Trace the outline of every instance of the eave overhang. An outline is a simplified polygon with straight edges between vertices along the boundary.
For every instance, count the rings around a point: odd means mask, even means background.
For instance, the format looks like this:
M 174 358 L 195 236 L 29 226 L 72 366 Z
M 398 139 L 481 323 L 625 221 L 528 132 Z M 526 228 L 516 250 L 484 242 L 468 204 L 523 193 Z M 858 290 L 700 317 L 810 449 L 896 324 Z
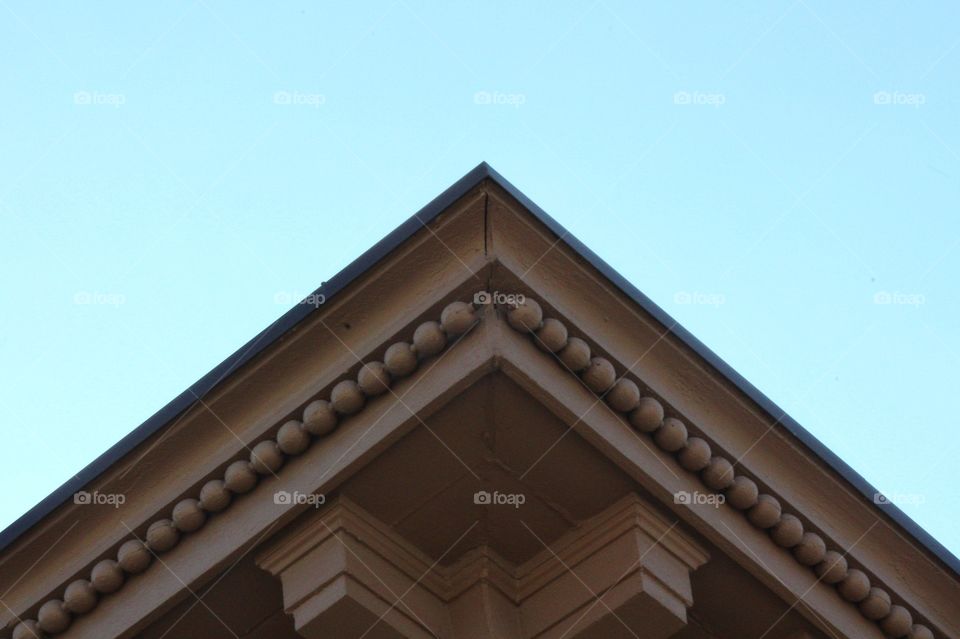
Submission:
M 840 549 L 846 550 L 877 579 L 937 626 L 955 634 L 958 630 L 947 609 L 957 586 L 957 560 L 894 506 L 876 507 L 873 488 L 650 301 L 485 164 L 481 165 L 317 291 L 328 303 L 324 306 L 298 305 L 43 502 L 5 531 L 0 541 L 11 552 L 45 539 L 55 527 L 46 517 L 64 506 L 54 519 L 62 523 L 74 492 L 130 474 L 139 481 L 149 481 L 149 470 L 130 470 L 135 461 L 163 470 L 178 464 L 192 469 L 182 481 L 151 489 L 153 498 L 124 512 L 124 527 L 141 532 L 150 521 L 242 453 L 244 447 L 262 439 L 313 396 L 357 371 L 356 353 L 366 361 L 417 322 L 436 315 L 446 301 L 469 298 L 478 289 L 519 291 L 539 299 L 548 313 L 591 341 L 594 351 L 611 359 L 620 373 L 628 370 L 719 450 L 737 460 L 748 474 Z M 544 383 L 561 384 L 546 367 L 556 364 L 508 329 L 495 312 L 479 348 L 460 347 L 477 376 L 494 367 L 508 372 L 566 420 L 579 433 L 666 502 L 674 492 L 692 487 L 664 476 L 651 478 L 652 469 L 674 460 L 666 457 L 630 458 L 631 439 L 622 439 L 622 423 L 607 413 L 577 420 L 577 411 L 554 398 L 578 396 L 572 389 L 545 390 Z M 802 577 L 791 564 L 759 567 L 754 556 L 756 544 L 770 543 L 733 511 L 731 520 L 701 521 L 684 512 L 689 523 L 759 574 L 786 599 L 820 597 L 816 581 Z M 233 446 L 210 456 L 214 444 L 191 451 L 185 448 L 209 404 L 237 419 Z M 56 574 L 68 578 L 82 570 L 89 557 L 83 555 L 31 583 L 21 592 L 57 592 Z M 279 381 L 265 393 L 282 401 L 253 408 L 254 400 L 230 399 L 256 381 L 272 376 Z M 180 552 L 183 573 L 199 581 L 232 555 L 205 565 Z M 881 509 L 886 530 L 869 549 L 856 536 Z M 113 530 L 89 554 L 102 557 L 125 536 L 114 521 L 104 522 L 102 530 Z M 109 599 L 92 614 L 136 615 L 146 609 Z M 239 552 L 258 531 L 240 524 L 231 553 Z M 457 260 L 439 250 L 434 263 L 424 264 L 422 247 L 439 241 Z M 838 491 L 834 506 L 819 506 L 815 497 L 826 487 Z M 882 559 L 892 548 L 920 553 L 901 562 Z M 424 398 L 423 412 L 456 389 L 437 387 L 433 403 Z M 832 618 L 827 626 L 849 635 L 852 627 Z M 331 333 L 337 340 L 311 341 L 311 331 Z M 385 435 L 366 455 L 375 455 L 391 442 Z M 39 602 L 16 601 L 13 609 L 24 613 Z M 933 597 L 916 596 L 932 583 L 939 584 Z M 823 594 L 817 609 L 833 609 L 829 594 Z M 373 298 L 382 306 L 376 312 L 362 310 Z M 410 286 L 403 294 L 395 290 L 398 280 Z M 216 516 L 199 536 L 218 526 Z M 171 600 L 182 584 L 170 583 Z M 408 414 L 404 429 L 418 425 Z M 352 352 L 338 354 L 338 341 Z M 592 419 L 613 421 L 589 427 Z M 312 366 L 303 361 L 310 358 L 324 360 Z M 545 248 L 561 245 L 546 258 Z M 303 348 L 319 344 L 319 354 Z M 784 455 L 797 461 L 784 467 Z M 716 535 L 726 527 L 733 536 Z M 653 348 L 653 356 L 637 366 Z
M 790 433 L 870 502 L 874 503 L 878 490 L 774 402 L 597 255 L 484 161 L 472 170 L 346 267 L 314 291 L 313 296 L 332 300 L 354 281 L 413 235 L 429 225 L 451 205 L 487 181 L 492 182 L 520 204 L 564 244 L 663 326 L 677 339 L 745 396 L 775 420 L 778 427 Z M 317 309 L 314 305 L 297 304 L 131 432 L 0 533 L 0 552 L 31 527 L 90 483 L 113 464 L 197 403 L 238 369 L 268 349 Z M 960 575 L 960 560 L 893 503 L 886 502 L 876 506 L 953 572 Z

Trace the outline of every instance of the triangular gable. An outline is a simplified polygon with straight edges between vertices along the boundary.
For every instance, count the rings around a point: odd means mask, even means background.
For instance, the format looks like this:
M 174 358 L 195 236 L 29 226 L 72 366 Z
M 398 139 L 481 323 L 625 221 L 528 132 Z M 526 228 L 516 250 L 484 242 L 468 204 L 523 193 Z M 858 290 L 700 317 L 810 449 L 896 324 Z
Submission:
M 318 394 L 309 387 L 323 380 L 321 396 L 338 404 L 345 419 L 374 392 L 344 383 L 373 352 L 385 359 L 385 340 L 427 321 L 441 322 L 405 339 L 421 343 L 420 356 L 429 358 L 452 346 L 459 334 L 450 315 L 462 315 L 466 327 L 487 322 L 519 329 L 518 335 L 491 327 L 475 353 L 464 353 L 460 365 L 473 373 L 457 387 L 436 386 L 437 397 L 425 393 L 420 411 L 457 392 L 493 367 L 503 367 L 533 394 L 565 399 L 554 408 L 561 415 L 570 410 L 573 393 L 544 368 L 566 358 L 548 348 L 525 347 L 516 341 L 532 330 L 540 346 L 562 325 L 605 363 L 593 362 L 587 372 L 570 364 L 585 353 L 569 353 L 564 372 L 586 384 L 598 400 L 622 413 L 619 423 L 595 423 L 588 408 L 569 426 L 631 473 L 662 501 L 693 486 L 685 479 L 657 476 L 656 464 L 694 473 L 704 490 L 728 496 L 735 512 L 698 517 L 691 525 L 704 532 L 744 527 L 739 537 L 757 538 L 749 526 L 766 532 L 783 519 L 779 511 L 794 513 L 814 531 L 799 545 L 788 540 L 792 530 L 771 533 L 774 544 L 793 548 L 793 561 L 817 568 L 821 580 L 833 581 L 831 566 L 819 567 L 825 558 L 866 557 L 864 569 L 903 596 L 922 589 L 929 573 L 943 567 L 938 597 L 907 602 L 919 616 L 956 630 L 944 605 L 956 590 L 957 560 L 891 504 L 881 507 L 873 503 L 874 489 L 651 302 L 484 163 L 313 294 L 325 304 L 297 306 L 17 522 L 0 536 L 9 556 L 22 536 L 50 534 L 47 518 L 78 492 L 135 460 L 161 468 L 177 462 L 177 452 L 164 442 L 180 443 L 187 422 L 207 407 L 199 398 L 242 392 L 244 380 L 267 376 L 277 380 L 269 392 L 290 397 L 282 406 L 262 407 L 234 435 L 240 444 L 270 438 L 250 447 L 263 475 L 274 475 L 284 455 L 271 442 L 291 413 L 300 413 Z M 645 453 L 623 429 L 637 409 L 632 383 L 685 426 L 658 419 L 650 426 Z M 315 355 L 297 351 L 319 325 L 351 352 L 337 357 L 323 354 L 339 372 L 311 373 L 302 360 Z M 159 520 L 153 502 L 129 512 L 129 533 L 144 540 L 152 534 L 158 551 L 176 533 L 165 524 L 147 532 Z M 888 530 L 874 548 L 852 550 L 859 519 L 875 513 Z M 818 476 L 807 481 L 814 486 L 847 486 L 832 511 L 816 505 L 816 498 L 795 479 L 815 469 Z M 926 555 L 920 566 L 908 556 L 909 567 L 873 558 L 894 545 Z M 398 281 L 410 283 L 409 295 L 423 303 L 405 316 L 387 316 L 392 303 L 401 309 Z M 487 305 L 473 296 L 505 292 L 527 296 L 531 303 L 517 305 L 513 299 Z M 729 488 L 715 459 L 725 453 L 737 466 L 736 487 Z M 254 398 L 223 400 L 224 413 L 249 416 Z M 359 466 L 383 450 L 386 440 L 366 450 L 347 451 L 344 458 Z M 896 608 L 877 619 L 895 630 L 907 608 Z M 234 453 L 225 450 L 209 470 L 222 473 Z M 759 429 L 774 433 L 746 458 Z M 800 582 L 782 587 L 783 598 L 799 595 Z M 748 560 L 748 554 L 731 542 L 724 550 Z M 703 444 L 689 445 L 691 433 L 700 433 Z M 371 298 L 381 300 L 382 308 L 364 308 Z M 234 478 L 251 473 L 232 465 Z M 55 581 L 55 570 L 35 584 Z M 209 481 L 194 486 L 196 499 Z M 21 611 L 42 604 L 24 601 Z M 761 500 L 761 491 L 781 495 Z M 633 429 L 645 431 L 639 416 Z M 97 553 L 115 546 L 109 539 Z M 301 370 L 286 380 L 284 371 Z

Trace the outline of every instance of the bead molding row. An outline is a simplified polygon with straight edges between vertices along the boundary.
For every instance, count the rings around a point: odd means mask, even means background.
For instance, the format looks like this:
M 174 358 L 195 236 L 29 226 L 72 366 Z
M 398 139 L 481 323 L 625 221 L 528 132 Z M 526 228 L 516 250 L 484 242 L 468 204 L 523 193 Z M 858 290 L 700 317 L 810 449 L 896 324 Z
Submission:
M 120 545 L 115 558 L 104 558 L 94 565 L 88 579 L 77 579 L 66 586 L 60 599 L 51 599 L 40 606 L 36 619 L 22 620 L 14 629 L 12 639 L 37 639 L 66 632 L 74 618 L 93 611 L 102 596 L 118 592 L 131 576 L 147 571 L 155 557 L 176 547 L 184 536 L 202 528 L 210 516 L 226 510 L 237 496 L 253 491 L 262 476 L 275 475 L 289 457 L 297 456 L 334 431 L 343 419 L 361 411 L 369 399 L 388 392 L 393 381 L 413 374 L 423 360 L 440 354 L 480 321 L 476 304 L 458 301 L 444 307 L 439 321 L 425 321 L 415 328 L 411 342 L 396 342 L 387 348 L 382 361 L 363 363 L 355 378 L 335 383 L 326 399 L 316 398 L 304 407 L 300 418 L 283 422 L 274 438 L 261 441 L 251 448 L 248 457 L 228 464 L 222 478 L 206 481 L 196 497 L 181 499 L 169 514 L 150 523 L 143 539 L 135 536 Z M 556 318 L 544 318 L 540 305 L 531 297 L 515 296 L 509 304 L 502 304 L 510 328 L 531 336 L 540 349 L 550 354 L 572 374 L 578 376 L 585 386 L 624 418 L 633 429 L 649 436 L 660 449 L 674 456 L 682 468 L 696 475 L 709 490 L 724 495 L 729 506 L 743 513 L 752 526 L 767 531 L 774 543 L 790 552 L 799 563 L 812 569 L 820 581 L 833 585 L 843 599 L 858 607 L 863 616 L 877 623 L 886 636 L 896 639 L 934 639 L 928 626 L 913 623 L 911 611 L 892 602 L 889 592 L 872 584 L 865 572 L 849 566 L 843 553 L 828 548 L 820 534 L 805 530 L 800 518 L 784 511 L 777 497 L 762 493 L 751 478 L 738 474 L 732 463 L 721 455 L 715 455 L 706 439 L 689 435 L 684 421 L 667 414 L 659 400 L 642 394 L 638 384 L 617 373 L 610 360 L 593 354 L 587 341 L 570 335 L 566 325 Z M 492 299 L 481 291 L 473 299 Z
M 327 399 L 315 399 L 304 407 L 300 419 L 291 419 L 281 425 L 274 438 L 261 441 L 250 448 L 248 458 L 235 461 L 227 466 L 222 479 L 211 479 L 204 484 L 196 497 L 182 499 L 173 508 L 169 516 L 157 519 L 148 526 L 143 539 L 135 536 L 119 545 L 115 558 L 104 558 L 93 566 L 88 579 L 77 579 L 65 587 L 61 598 L 48 600 L 39 607 L 36 619 L 21 620 L 13 630 L 12 639 L 36 639 L 66 633 L 75 617 L 89 613 L 97 606 L 102 596 L 118 592 L 127 581 L 127 577 L 142 573 L 149 568 L 155 557 L 176 547 L 183 537 L 202 528 L 210 516 L 228 509 L 235 497 L 252 491 L 263 476 L 276 475 L 288 457 L 298 456 L 336 429 L 342 419 L 360 412 L 369 399 L 388 392 L 393 381 L 410 375 L 416 371 L 422 361 L 440 354 L 480 321 L 476 306 L 457 300 L 444 308 L 438 321 L 426 321 L 417 326 L 410 342 L 397 342 L 386 348 L 383 360 L 365 363 L 359 369 L 355 379 L 343 380 L 333 386 Z
M 714 454 L 708 442 L 701 438 L 689 435 L 684 421 L 666 414 L 663 405 L 654 397 L 642 396 L 639 386 L 624 375 L 618 376 L 613 364 L 606 358 L 592 355 L 590 346 L 582 339 L 570 336 L 566 325 L 556 318 L 544 318 L 540 305 L 530 297 L 517 298 L 518 302 L 505 306 L 507 323 L 516 331 L 531 335 L 537 346 L 550 353 L 572 374 L 577 375 L 586 387 L 624 417 L 632 429 L 650 436 L 658 448 L 674 456 L 683 469 L 698 476 L 701 482 L 713 492 L 724 495 L 726 503 L 736 510 L 742 512 L 754 527 L 768 532 L 774 543 L 790 551 L 797 562 L 813 570 L 819 580 L 834 586 L 843 599 L 857 606 L 864 617 L 877 623 L 884 634 L 892 639 L 933 639 L 934 635 L 928 626 L 913 623 L 913 616 L 907 608 L 893 603 L 888 591 L 872 585 L 864 571 L 849 567 L 844 554 L 828 548 L 823 538 L 815 532 L 805 530 L 800 518 L 784 511 L 777 497 L 762 493 L 753 479 L 737 473 L 733 464 L 723 456 Z

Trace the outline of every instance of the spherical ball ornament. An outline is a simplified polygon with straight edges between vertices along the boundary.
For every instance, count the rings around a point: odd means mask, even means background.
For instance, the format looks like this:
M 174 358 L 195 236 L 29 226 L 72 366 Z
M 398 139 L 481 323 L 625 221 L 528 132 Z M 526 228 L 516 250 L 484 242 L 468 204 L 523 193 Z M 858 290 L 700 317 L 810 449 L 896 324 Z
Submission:
M 305 430 L 315 436 L 323 436 L 333 431 L 337 424 L 338 419 L 335 411 L 332 405 L 327 400 L 314 400 L 307 405 L 304 409 L 302 422 Z
M 232 463 L 226 468 L 224 478 L 224 485 L 231 493 L 238 494 L 242 494 L 250 491 L 255 487 L 258 478 L 256 473 L 252 468 L 250 462 L 243 460 L 239 460 Z
M 911 613 L 905 608 L 899 605 L 892 605 L 889 614 L 880 621 L 881 630 L 888 636 L 897 639 L 905 637 L 910 633 L 913 625 L 913 621 Z
M 208 512 L 219 512 L 225 509 L 229 504 L 231 500 L 231 495 L 222 480 L 210 480 L 201 488 L 199 500 L 202 508 Z
M 849 569 L 846 575 L 843 579 L 837 586 L 838 591 L 842 598 L 851 603 L 858 603 L 864 600 L 868 595 L 870 591 L 870 581 L 866 574 L 859 570 L 855 569 Z
M 934 639 L 934 636 L 932 632 L 926 625 L 916 624 L 912 626 L 910 633 L 907 635 L 907 639 Z
M 688 435 L 687 430 L 682 421 L 674 418 L 666 418 L 659 429 L 654 432 L 654 441 L 661 449 L 672 453 L 681 450 L 686 444 Z
M 296 420 L 289 420 L 281 426 L 278 431 L 276 440 L 278 446 L 283 453 L 287 455 L 298 455 L 305 451 L 310 445 L 310 436 L 300 421 Z
M 756 483 L 752 480 L 743 476 L 736 476 L 732 485 L 728 487 L 726 494 L 727 500 L 730 505 L 738 510 L 745 510 L 751 508 L 757 503 L 759 492 Z
M 192 532 L 197 530 L 205 524 L 206 517 L 206 513 L 201 509 L 199 500 L 188 498 L 177 503 L 172 512 L 172 519 L 176 528 L 182 532 Z
M 15 627 L 12 635 L 12 639 L 41 639 L 41 633 L 37 621 L 30 619 L 32 620 L 24 620 Z
M 890 613 L 891 607 L 891 600 L 889 595 L 885 590 L 875 587 L 871 587 L 867 596 L 859 604 L 859 608 L 862 614 L 867 618 L 876 621 L 884 618 Z
M 405 342 L 398 342 L 387 348 L 384 357 L 384 365 L 388 373 L 395 378 L 399 378 L 409 375 L 415 371 L 418 363 L 416 354 L 411 345 Z
M 65 607 L 72 613 L 77 614 L 84 614 L 92 609 L 96 606 L 98 599 L 97 593 L 90 582 L 84 579 L 79 579 L 70 583 L 66 588 L 64 594 Z
M 636 384 L 629 379 L 621 378 L 615 382 L 611 389 L 606 393 L 605 398 L 613 409 L 620 412 L 627 413 L 637 406 L 640 399 L 640 391 Z
M 146 542 L 148 547 L 154 552 L 161 553 L 168 551 L 175 547 L 179 541 L 180 537 L 180 533 L 174 524 L 170 519 L 161 519 L 151 524 L 148 528 L 146 534 Z
M 444 331 L 449 336 L 457 336 L 466 333 L 473 325 L 477 321 L 476 311 L 473 305 L 462 301 L 457 301 L 450 304 L 442 310 L 440 324 Z
M 356 413 L 362 409 L 365 403 L 365 396 L 355 381 L 351 380 L 345 380 L 336 384 L 331 391 L 330 398 L 330 402 L 334 410 L 338 413 L 348 415 Z
M 607 359 L 600 357 L 593 357 L 588 366 L 581 374 L 583 382 L 594 392 L 598 394 L 603 393 L 612 387 L 616 381 L 616 372 L 612 364 Z
M 802 564 L 808 566 L 813 566 L 819 563 L 824 559 L 826 551 L 825 541 L 817 534 L 812 532 L 805 532 L 802 537 L 800 543 L 793 548 L 793 552 L 796 559 Z
M 663 421 L 664 417 L 664 410 L 660 402 L 653 398 L 649 397 L 644 397 L 639 400 L 637 405 L 631 412 L 628 418 L 631 425 L 640 432 L 651 433 L 658 429 Z
M 152 555 L 149 549 L 139 539 L 131 539 L 121 545 L 117 553 L 117 563 L 123 571 L 129 574 L 138 574 L 144 571 L 150 564 L 152 559 Z
M 280 469 L 284 462 L 284 455 L 275 441 L 271 440 L 264 440 L 255 445 L 250 454 L 250 458 L 251 468 L 257 473 L 261 475 L 274 474 Z
M 731 485 L 734 480 L 734 472 L 732 464 L 726 459 L 718 456 L 713 456 L 706 468 L 701 472 L 701 478 L 706 485 L 711 489 L 717 491 L 722 491 Z
M 440 324 L 435 321 L 428 321 L 419 325 L 414 333 L 413 340 L 413 344 L 417 354 L 420 359 L 424 359 L 439 354 L 446 346 L 447 342 L 447 338 Z
M 571 337 L 568 341 L 565 347 L 559 351 L 558 356 L 562 364 L 571 371 L 576 373 L 588 367 L 591 362 L 591 351 L 589 345 L 583 340 L 576 337 Z
M 766 494 L 762 494 L 757 497 L 757 502 L 747 513 L 748 520 L 755 526 L 762 529 L 769 529 L 779 522 L 781 517 L 782 511 L 780 502 L 775 498 Z
M 91 575 L 90 580 L 97 592 L 104 594 L 112 593 L 119 589 L 122 585 L 124 580 L 124 576 L 123 572 L 115 561 L 109 559 L 105 559 L 97 563 L 91 571 Z
M 826 552 L 823 560 L 815 566 L 815 572 L 822 581 L 828 584 L 837 584 L 841 582 L 845 579 L 848 569 L 848 565 L 844 556 L 837 552 L 832 550 Z
M 790 514 L 782 514 L 779 522 L 771 528 L 771 536 L 775 543 L 784 548 L 792 548 L 796 546 L 803 540 L 804 530 L 802 522 L 796 517 Z
M 543 320 L 542 326 L 535 333 L 536 339 L 536 343 L 540 349 L 553 353 L 555 353 L 566 347 L 568 340 L 568 331 L 565 325 L 559 320 L 552 318 L 548 318 Z
M 524 296 L 522 302 L 519 302 L 509 307 L 507 313 L 507 318 L 509 325 L 519 332 L 527 332 L 537 330 L 541 325 L 543 318 L 541 306 L 535 300 Z
M 370 362 L 362 366 L 358 373 L 358 385 L 361 391 L 369 397 L 380 395 L 387 392 L 390 388 L 391 378 L 383 363 L 379 362 Z
M 678 456 L 678 460 L 682 467 L 688 471 L 696 473 L 701 471 L 709 465 L 711 458 L 711 449 L 708 443 L 703 439 L 696 437 L 689 437 L 685 446 L 680 452 Z
M 58 634 L 64 631 L 69 627 L 71 620 L 71 614 L 65 609 L 64 604 L 61 600 L 54 599 L 43 604 L 38 611 L 38 628 L 44 632 L 52 634 Z

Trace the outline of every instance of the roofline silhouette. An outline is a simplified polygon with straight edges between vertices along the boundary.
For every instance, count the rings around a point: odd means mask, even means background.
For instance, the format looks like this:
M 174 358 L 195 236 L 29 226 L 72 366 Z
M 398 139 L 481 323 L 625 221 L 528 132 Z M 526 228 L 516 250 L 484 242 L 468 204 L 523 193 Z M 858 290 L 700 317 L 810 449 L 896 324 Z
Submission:
M 464 195 L 484 181 L 491 180 L 513 197 L 562 241 L 665 327 L 673 335 L 761 408 L 826 464 L 956 574 L 960 576 L 960 560 L 893 503 L 876 504 L 877 489 L 776 404 L 615 270 L 488 164 L 483 161 L 317 289 L 314 294 L 330 300 Z M 61 486 L 0 532 L 0 551 L 4 550 L 23 534 L 145 440 L 193 406 L 234 372 L 274 344 L 315 310 L 313 305 L 297 304 L 292 308 L 107 450 Z

